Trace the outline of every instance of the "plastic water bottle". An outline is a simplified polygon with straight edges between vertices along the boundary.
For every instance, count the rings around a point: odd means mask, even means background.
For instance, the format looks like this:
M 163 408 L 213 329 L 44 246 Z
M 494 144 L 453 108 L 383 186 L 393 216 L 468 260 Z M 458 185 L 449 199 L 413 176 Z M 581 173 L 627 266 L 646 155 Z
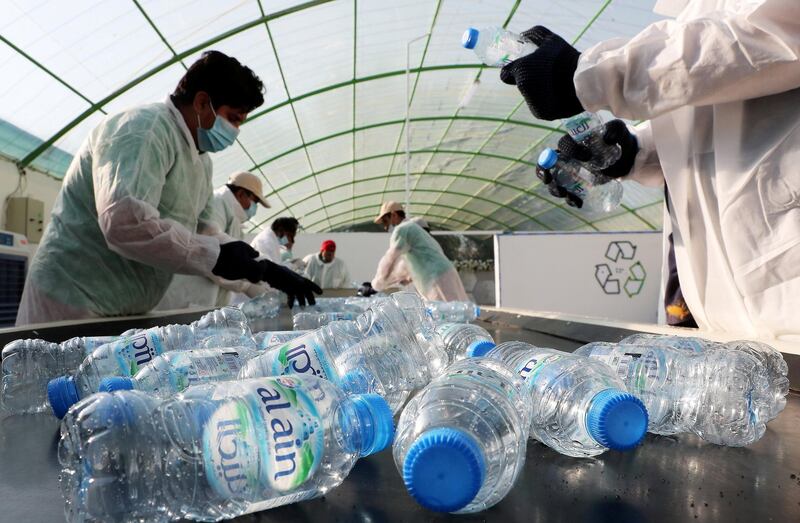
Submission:
M 89 355 L 78 368 L 73 376 L 64 376 L 51 380 L 47 386 L 48 401 L 54 413 L 59 418 L 63 417 L 70 405 L 98 390 L 100 382 L 103 378 L 114 376 L 132 376 L 142 367 L 164 352 L 189 349 L 239 346 L 256 348 L 246 317 L 240 309 L 226 307 L 209 313 L 190 325 L 171 325 L 148 329 L 136 335 L 101 346 Z
M 550 172 L 556 182 L 567 191 L 583 200 L 583 210 L 609 212 L 619 207 L 623 194 L 623 188 L 619 180 L 592 173 L 583 168 L 581 163 L 575 160 L 562 160 L 554 149 L 544 148 L 538 159 L 538 166 Z
M 182 518 L 216 521 L 321 496 L 342 482 L 358 459 L 379 451 L 391 444 L 393 436 L 392 415 L 385 402 L 378 395 L 346 395 L 332 383 L 310 376 L 289 376 L 197 385 L 163 402 L 138 390 L 96 394 L 72 408 L 63 422 L 58 454 L 62 466 L 61 483 L 67 506 L 67 519 L 85 521 L 163 521 Z
M 467 323 L 475 320 L 480 317 L 480 307 L 473 302 L 465 301 L 452 301 L 450 302 L 429 300 L 425 302 L 427 308 L 435 322 Z
M 537 47 L 532 41 L 517 34 L 500 27 L 490 27 L 482 29 L 468 28 L 462 36 L 462 47 L 473 50 L 478 57 L 484 64 L 494 67 L 501 67 L 512 61 L 535 51 Z
M 236 379 L 245 361 L 259 354 L 251 348 L 237 348 L 203 349 L 167 352 L 153 359 L 149 364 L 144 366 L 132 377 L 115 376 L 102 379 L 98 388 L 99 392 L 112 392 L 120 390 L 141 390 L 160 398 L 165 399 L 196 384 Z
M 250 322 L 266 319 L 270 319 L 274 318 L 278 315 L 281 304 L 283 300 L 280 292 L 273 290 L 268 290 L 261 295 L 236 306 L 242 311 Z
M 307 334 L 310 330 L 294 330 L 290 331 L 265 331 L 254 334 L 254 339 L 257 347 L 262 350 L 268 349 L 277 345 L 281 345 L 300 336 Z
M 466 357 L 473 357 L 475 353 L 485 353 L 495 346 L 494 341 L 490 333 L 483 328 L 477 325 L 461 323 L 441 323 L 436 325 L 436 331 L 443 349 L 448 355 L 448 360 L 452 362 L 460 360 Z
M 751 355 L 757 359 L 764 367 L 769 384 L 766 400 L 770 404 L 764 413 L 765 422 L 774 419 L 784 409 L 789 389 L 788 367 L 781 353 L 773 347 L 763 343 L 746 340 L 740 340 L 724 343 L 720 343 L 700 338 L 639 333 L 622 339 L 620 344 L 655 345 L 672 347 L 678 349 L 700 352 L 711 350 L 730 350 L 743 352 Z
M 317 298 L 315 305 L 308 306 L 303 309 L 306 312 L 340 312 L 344 311 L 357 312 L 361 312 L 371 305 L 372 301 L 368 298 L 358 297 L 334 297 L 330 298 Z
M 731 446 L 745 446 L 757 441 L 765 431 L 764 411 L 769 408 L 764 395 L 768 385 L 766 378 L 758 371 L 760 364 L 751 354 L 713 350 L 703 353 L 694 353 L 668 347 L 614 344 L 598 342 L 583 346 L 575 353 L 604 362 L 615 370 L 631 392 L 644 402 L 650 415 L 649 431 L 660 434 L 691 432 L 712 443 Z
M 628 450 L 638 445 L 646 434 L 648 425 L 648 413 L 642 402 L 627 391 L 625 385 L 607 365 L 553 349 L 536 347 L 522 342 L 506 342 L 488 351 L 486 357 L 500 362 L 521 378 L 531 407 L 531 436 L 563 454 L 576 457 L 589 457 L 604 453 L 607 449 Z
M 312 330 L 326 325 L 333 321 L 348 320 L 353 320 L 358 316 L 359 312 L 349 311 L 339 311 L 337 312 L 298 312 L 293 315 L 293 326 L 295 330 Z
M 448 364 L 447 356 L 438 344 L 433 322 L 425 310 L 421 299 L 415 293 L 397 292 L 389 299 L 377 303 L 352 321 L 336 321 L 280 346 L 271 349 L 248 361 L 240 373 L 241 378 L 295 374 L 311 374 L 333 381 L 350 393 L 377 393 L 384 397 L 394 411 L 398 411 L 413 391 L 422 388 Z
M 419 504 L 431 510 L 442 512 L 469 513 L 487 509 L 502 500 L 514 484 L 524 464 L 530 419 L 529 401 L 523 394 L 519 379 L 507 368 L 498 362 L 482 358 L 463 360 L 448 366 L 443 375 L 435 379 L 411 400 L 401 414 L 393 447 L 394 460 L 409 493 Z
M 587 162 L 582 162 L 588 169 L 594 172 L 607 168 L 618 160 L 621 155 L 621 148 L 615 144 L 607 144 L 603 139 L 606 128 L 598 114 L 586 111 L 562 120 L 563 126 L 574 140 L 588 148 L 592 154 L 592 158 Z

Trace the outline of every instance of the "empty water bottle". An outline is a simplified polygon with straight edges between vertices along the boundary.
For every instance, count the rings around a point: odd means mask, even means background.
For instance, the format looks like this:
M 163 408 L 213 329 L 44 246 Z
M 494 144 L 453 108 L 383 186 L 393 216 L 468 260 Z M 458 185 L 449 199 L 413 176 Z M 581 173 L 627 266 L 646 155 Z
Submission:
M 609 449 L 628 450 L 638 445 L 646 434 L 648 425 L 648 413 L 642 402 L 627 391 L 625 385 L 607 365 L 553 349 L 541 348 L 522 342 L 506 342 L 486 352 L 486 358 L 499 361 L 518 375 L 524 384 L 531 409 L 531 436 L 561 453 L 576 457 L 588 457 L 597 455 Z
M 480 307 L 473 302 L 465 301 L 443 301 L 427 300 L 425 304 L 433 319 L 437 322 L 466 323 L 475 320 L 480 317 Z
M 784 409 L 789 388 L 788 367 L 781 353 L 773 347 L 763 343 L 746 340 L 740 340 L 724 343 L 720 343 L 696 337 L 685 337 L 639 333 L 622 339 L 620 344 L 654 345 L 665 346 L 696 352 L 703 352 L 709 350 L 731 350 L 744 352 L 753 356 L 763 365 L 769 384 L 766 400 L 769 406 L 764 413 L 765 422 L 775 418 Z
M 478 57 L 484 64 L 495 67 L 501 67 L 514 60 L 535 51 L 537 47 L 532 41 L 517 34 L 500 27 L 490 27 L 482 29 L 468 28 L 462 36 L 462 47 L 473 50 Z
M 595 212 L 610 212 L 617 208 L 621 203 L 623 192 L 623 187 L 619 180 L 592 173 L 582 167 L 581 163 L 576 160 L 565 160 L 559 157 L 558 153 L 553 149 L 545 148 L 537 159 L 539 167 L 549 172 L 555 181 L 568 192 L 582 199 L 582 209 Z
M 303 310 L 305 312 L 341 312 L 345 311 L 352 312 L 361 312 L 371 305 L 372 301 L 368 298 L 358 297 L 334 297 L 330 298 L 317 298 L 315 305 L 306 306 Z
M 311 376 L 289 376 L 197 385 L 163 402 L 138 390 L 96 394 L 73 407 L 62 424 L 58 455 L 62 467 L 61 484 L 67 507 L 67 519 L 85 521 L 162 521 L 184 518 L 206 521 L 216 521 L 324 495 L 343 481 L 358 458 L 377 452 L 390 445 L 393 437 L 392 415 L 385 402 L 377 395 L 348 396 L 332 383 Z
M 117 376 L 104 378 L 97 389 L 102 392 L 111 392 L 119 390 L 141 390 L 163 399 L 182 391 L 192 385 L 236 379 L 245 362 L 259 353 L 251 348 L 237 348 L 203 349 L 167 352 L 153 359 L 149 364 L 144 366 L 132 377 Z
M 236 306 L 242 311 L 250 322 L 266 319 L 270 319 L 274 318 L 278 315 L 281 304 L 283 300 L 281 292 L 273 290 L 268 290 L 261 295 Z
M 664 346 L 625 345 L 596 342 L 581 347 L 576 353 L 605 363 L 615 370 L 631 392 L 644 402 L 650 415 L 649 431 L 660 434 L 691 432 L 710 442 L 722 445 L 743 446 L 757 441 L 765 431 L 764 413 L 768 407 L 765 396 L 768 385 L 766 377 L 757 371 L 761 365 L 753 356 L 742 352 L 712 351 L 695 353 Z
M 336 312 L 298 312 L 293 315 L 293 326 L 295 330 L 312 330 L 326 325 L 333 321 L 348 320 L 353 320 L 361 313 L 357 311 L 340 311 Z
M 582 163 L 590 170 L 594 172 L 607 168 L 618 160 L 621 155 L 621 148 L 616 144 L 607 144 L 603 138 L 607 127 L 596 113 L 586 111 L 562 120 L 565 129 L 574 140 L 588 148 L 592 152 L 591 160 Z
M 441 346 L 447 354 L 450 362 L 457 361 L 466 357 L 472 357 L 477 353 L 485 353 L 496 345 L 490 333 L 483 328 L 477 325 L 461 323 L 441 323 L 436 325 L 436 330 Z
M 259 349 L 264 350 L 275 346 L 276 345 L 281 345 L 300 336 L 307 334 L 310 330 L 294 330 L 292 331 L 265 331 L 254 334 L 254 338 L 256 345 Z
M 460 361 L 448 366 L 443 375 L 435 379 L 411 400 L 401 414 L 393 447 L 394 460 L 409 493 L 418 503 L 434 511 L 464 513 L 481 511 L 495 505 L 509 492 L 524 464 L 530 419 L 529 400 L 521 393 L 522 387 L 517 376 L 499 362 L 481 358 Z
M 99 347 L 86 358 L 72 376 L 64 376 L 51 380 L 47 386 L 48 401 L 55 415 L 61 419 L 69 407 L 80 399 L 98 390 L 100 382 L 103 378 L 114 376 L 132 376 L 144 365 L 148 364 L 155 357 L 165 352 L 190 349 L 238 346 L 256 348 L 246 317 L 239 309 L 227 307 L 208 313 L 190 325 L 171 325 L 148 329 L 134 336 L 125 338 Z
M 378 302 L 352 321 L 336 321 L 278 347 L 271 349 L 248 361 L 239 375 L 243 378 L 289 374 L 312 374 L 335 382 L 350 393 L 377 393 L 385 398 L 395 412 L 401 407 L 412 391 L 423 387 L 447 365 L 447 356 L 437 342 L 433 323 L 424 308 L 421 300 L 415 293 L 397 292 L 389 299 Z

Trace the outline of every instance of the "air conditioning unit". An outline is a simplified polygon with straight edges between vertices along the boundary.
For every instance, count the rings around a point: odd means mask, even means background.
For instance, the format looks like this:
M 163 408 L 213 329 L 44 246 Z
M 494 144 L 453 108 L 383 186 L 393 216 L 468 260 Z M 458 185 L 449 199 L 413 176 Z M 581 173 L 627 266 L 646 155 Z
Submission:
M 27 272 L 30 253 L 28 247 L 28 241 L 24 235 L 6 231 L 0 231 L 0 327 L 14 326 L 22 294 Z

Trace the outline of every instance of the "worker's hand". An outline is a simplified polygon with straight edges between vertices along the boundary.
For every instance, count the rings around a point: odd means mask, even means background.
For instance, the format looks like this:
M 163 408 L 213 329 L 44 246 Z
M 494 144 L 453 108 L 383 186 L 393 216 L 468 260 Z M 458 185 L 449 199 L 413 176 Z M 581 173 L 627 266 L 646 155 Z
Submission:
M 378 292 L 372 287 L 371 282 L 364 282 L 359 288 L 357 294 L 364 297 L 370 297 Z
M 557 198 L 563 198 L 570 207 L 582 208 L 583 204 L 583 200 L 578 196 L 568 191 L 562 186 L 557 183 L 548 170 L 544 169 L 537 165 L 536 170 L 537 177 L 548 187 L 548 190 L 551 195 Z
M 220 253 L 216 263 L 212 270 L 212 273 L 225 279 L 234 280 L 246 279 L 254 283 L 261 281 L 262 268 L 256 260 L 260 253 L 244 241 L 235 241 L 226 243 L 220 245 Z
M 318 294 L 322 294 L 322 289 L 310 280 L 298 274 L 286 267 L 279 265 L 268 260 L 262 260 L 258 262 L 262 271 L 262 279 L 267 282 L 270 286 L 283 292 L 288 295 L 288 306 L 292 309 L 295 299 L 300 306 L 313 305 L 316 303 L 314 293 Z
M 584 109 L 576 95 L 573 79 L 577 66 L 580 53 L 562 38 L 541 26 L 537 26 L 521 34 L 539 46 L 537 50 L 504 66 L 499 74 L 504 83 L 517 86 L 533 115 L 540 119 L 551 120 L 569 117 L 581 113 Z
M 622 120 L 616 119 L 605 124 L 605 131 L 602 140 L 607 144 L 620 146 L 621 156 L 617 161 L 606 168 L 599 171 L 599 174 L 612 178 L 616 178 L 628 175 L 633 167 L 639 148 L 636 136 L 630 132 L 626 124 Z M 591 150 L 575 141 L 570 135 L 566 134 L 560 138 L 558 145 L 559 155 L 564 158 L 573 159 L 583 162 L 589 162 L 592 158 Z

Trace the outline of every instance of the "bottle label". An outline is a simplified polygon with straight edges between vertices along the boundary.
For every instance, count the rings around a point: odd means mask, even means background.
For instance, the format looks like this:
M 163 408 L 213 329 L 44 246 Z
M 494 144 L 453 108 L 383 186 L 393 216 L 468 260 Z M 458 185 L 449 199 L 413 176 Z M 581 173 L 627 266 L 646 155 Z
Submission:
M 274 331 L 262 339 L 260 347 L 263 349 L 267 349 L 275 345 L 285 343 L 302 335 L 302 332 L 294 331 Z
M 178 351 L 168 352 L 163 356 L 171 365 L 170 380 L 174 391 L 181 391 L 194 384 L 235 378 L 243 365 L 238 352 L 233 349 L 216 350 L 212 349 L 200 349 L 202 350 Z
M 562 356 L 558 354 L 546 354 L 534 355 L 525 361 L 514 370 L 522 379 L 530 390 L 534 385 L 536 376 L 539 374 L 546 365 L 561 359 Z
M 216 493 L 225 498 L 261 499 L 265 501 L 275 497 L 274 493 L 283 493 L 297 488 L 314 475 L 321 461 L 324 448 L 324 425 L 319 413 L 324 403 L 333 401 L 318 387 L 314 390 L 297 378 L 282 376 L 241 383 L 242 393 L 235 398 L 222 402 L 206 422 L 202 435 L 204 467 L 207 479 Z
M 330 381 L 337 381 L 338 377 L 325 351 L 316 340 L 313 332 L 290 341 L 280 347 L 269 351 L 274 357 L 272 367 L 272 375 L 307 374 L 311 374 Z
M 584 112 L 565 120 L 564 125 L 569 135 L 577 142 L 583 141 L 594 127 L 599 126 L 601 123 L 599 119 L 595 114 L 588 112 Z
M 131 376 L 135 374 L 141 366 L 149 363 L 154 358 L 163 353 L 163 346 L 160 339 L 156 333 L 147 330 L 133 336 L 123 338 L 113 344 L 113 353 L 119 367 L 121 376 Z

